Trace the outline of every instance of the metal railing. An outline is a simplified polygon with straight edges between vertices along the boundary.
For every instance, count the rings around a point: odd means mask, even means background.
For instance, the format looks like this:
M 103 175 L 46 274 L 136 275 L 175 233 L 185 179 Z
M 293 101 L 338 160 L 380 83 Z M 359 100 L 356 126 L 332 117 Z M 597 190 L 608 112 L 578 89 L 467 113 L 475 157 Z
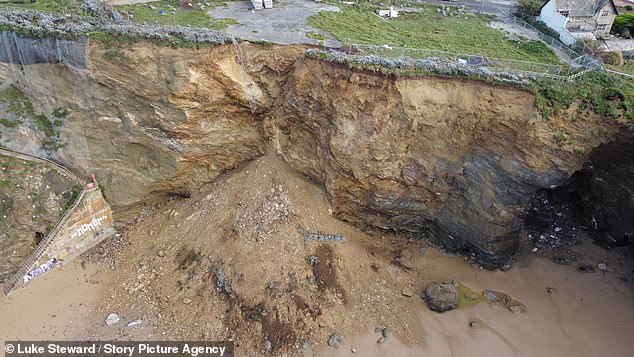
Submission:
M 61 176 L 74 181 L 83 185 L 83 181 L 74 173 L 67 168 L 51 160 L 33 155 L 31 154 L 23 153 L 10 149 L 4 147 L 0 147 L 0 154 L 28 161 L 33 161 L 49 165 L 53 167 Z
M 75 211 L 81 203 L 88 189 L 83 188 L 73 204 L 65 213 L 49 233 L 46 238 L 42 240 L 36 249 L 13 277 L 9 281 L 4 283 L 3 289 L 6 295 L 13 290 L 34 267 L 35 262 L 40 259 L 46 249 L 48 248 L 67 220 Z M 97 187 L 90 189 L 94 191 Z
M 508 70 L 515 70 L 539 74 L 563 75 L 567 69 L 563 64 L 555 64 L 488 57 L 480 54 L 464 54 L 438 50 L 423 49 L 402 47 L 383 46 L 360 44 L 348 44 L 341 47 L 338 51 L 347 53 L 349 55 L 373 55 L 381 57 L 394 58 L 401 58 L 420 59 L 431 58 L 451 61 L 473 66 L 485 66 L 490 68 L 494 68 Z
M 0 154 L 24 160 L 47 164 L 50 165 L 62 176 L 82 184 L 82 189 L 72 205 L 61 217 L 53 228 L 39 244 L 29 258 L 13 276 L 12 278 L 2 284 L 2 289 L 5 294 L 9 294 L 23 278 L 27 274 L 33 269 L 33 264 L 40 259 L 42 255 L 52 242 L 55 237 L 70 216 L 80 205 L 87 191 L 88 191 L 79 177 L 63 166 L 50 160 L 29 154 L 20 152 L 2 147 L 0 147 Z M 88 189 L 91 191 L 97 189 L 96 185 L 94 188 Z
M 603 67 L 605 68 L 602 69 L 608 72 L 616 74 L 630 78 L 634 78 L 634 75 L 618 71 Z

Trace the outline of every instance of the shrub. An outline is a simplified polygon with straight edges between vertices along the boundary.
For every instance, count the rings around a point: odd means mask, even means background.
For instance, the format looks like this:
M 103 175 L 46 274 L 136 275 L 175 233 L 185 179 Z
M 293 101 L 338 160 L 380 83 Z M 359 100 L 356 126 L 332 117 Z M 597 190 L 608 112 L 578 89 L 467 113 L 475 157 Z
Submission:
M 104 53 L 104 57 L 109 60 L 114 61 L 122 61 L 127 60 L 127 56 L 126 55 L 121 49 L 117 48 L 110 48 L 112 49 L 107 49 Z
M 0 118 L 0 124 L 4 125 L 6 127 L 12 128 L 17 126 L 17 123 L 8 119 L 4 118 Z
M 538 16 L 542 7 L 546 1 L 538 0 L 519 0 L 517 3 L 517 10 L 519 14 L 523 14 L 533 16 Z
M 39 114 L 34 117 L 38 130 L 44 132 L 47 137 L 51 137 L 55 136 L 55 132 L 53 128 L 53 124 L 45 115 Z
M 565 133 L 561 132 L 557 132 L 553 134 L 553 137 L 557 143 L 563 143 L 567 141 L 568 140 L 568 136 Z
M 617 66 L 620 66 L 624 64 L 624 60 L 623 53 L 620 51 L 610 51 L 612 52 L 607 52 L 602 55 L 604 63 Z
M 56 109 L 52 112 L 52 115 L 56 118 L 61 119 L 66 117 L 70 112 L 68 109 L 62 108 L 61 107 Z

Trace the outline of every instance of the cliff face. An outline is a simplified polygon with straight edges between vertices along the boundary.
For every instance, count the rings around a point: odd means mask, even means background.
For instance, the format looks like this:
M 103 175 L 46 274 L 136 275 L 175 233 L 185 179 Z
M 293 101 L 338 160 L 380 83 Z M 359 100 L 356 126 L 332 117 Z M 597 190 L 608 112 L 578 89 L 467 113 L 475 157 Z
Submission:
M 280 153 L 292 166 L 323 184 L 331 198 L 334 211 L 338 217 L 361 224 L 417 233 L 430 233 L 451 249 L 470 250 L 484 265 L 497 266 L 503 264 L 515 247 L 526 203 L 538 188 L 559 185 L 584 162 L 584 155 L 574 152 L 588 151 L 615 135 L 615 125 L 592 114 L 567 116 L 545 120 L 535 108 L 533 95 L 517 89 L 493 86 L 479 82 L 437 78 L 395 79 L 338 68 L 316 61 L 298 62 L 285 91 L 286 95 L 280 109 L 272 119 L 273 137 Z M 556 132 L 566 132 L 573 141 L 561 145 L 553 138 Z
M 117 51 L 96 45 L 89 47 L 90 68 L 86 72 L 59 65 L 39 64 L 24 66 L 29 85 L 20 82 L 16 66 L 1 65 L 0 77 L 19 84 L 43 113 L 60 106 L 72 110 L 59 132 L 65 146 L 50 155 L 79 169 L 93 168 L 121 222 L 128 218 L 131 208 L 170 192 L 183 195 L 232 168 L 264 154 L 270 147 L 295 169 L 324 185 L 336 216 L 355 224 L 433 236 L 451 249 L 471 251 L 484 265 L 492 267 L 504 264 L 515 247 L 523 216 L 522 209 L 537 189 L 559 185 L 584 163 L 586 154 L 601 143 L 610 141 L 619 130 L 617 124 L 588 113 L 573 112 L 545 121 L 537 111 L 531 94 L 517 89 L 455 79 L 424 78 L 406 79 L 359 72 L 318 61 L 303 59 L 303 48 L 288 46 L 225 46 L 199 50 L 171 49 L 139 44 Z M 3 135 L 3 143 L 35 151 L 32 141 L 8 142 Z M 565 132 L 569 139 L 566 143 L 555 141 L 554 133 Z

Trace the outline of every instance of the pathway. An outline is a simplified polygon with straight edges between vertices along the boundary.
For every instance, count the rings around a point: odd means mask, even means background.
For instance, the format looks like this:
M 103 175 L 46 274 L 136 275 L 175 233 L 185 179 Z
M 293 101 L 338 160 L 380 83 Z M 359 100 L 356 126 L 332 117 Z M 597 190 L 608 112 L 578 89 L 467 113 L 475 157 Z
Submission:
M 51 231 L 39 244 L 17 273 L 2 286 L 2 290 L 7 294 L 34 279 L 43 275 L 54 268 L 70 261 L 116 232 L 110 207 L 104 198 L 98 186 L 87 188 L 84 181 L 69 170 L 61 165 L 50 160 L 32 155 L 0 147 L 0 154 L 35 162 L 44 163 L 54 168 L 63 176 L 81 184 L 83 188 L 73 204 L 58 221 Z

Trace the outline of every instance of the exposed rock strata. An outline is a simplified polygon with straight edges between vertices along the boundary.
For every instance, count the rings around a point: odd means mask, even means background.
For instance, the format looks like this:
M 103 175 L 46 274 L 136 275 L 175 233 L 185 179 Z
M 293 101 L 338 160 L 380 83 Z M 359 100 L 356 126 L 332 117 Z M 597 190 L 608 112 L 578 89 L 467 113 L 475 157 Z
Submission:
M 72 109 L 61 130 L 66 146 L 50 155 L 82 171 L 92 168 L 105 189 L 106 196 L 123 223 L 142 203 L 169 192 L 183 195 L 228 170 L 264 154 L 271 147 L 294 168 L 322 184 L 329 195 L 335 216 L 355 224 L 433 236 L 450 249 L 470 251 L 488 268 L 504 264 L 515 249 L 525 204 L 538 189 L 559 185 L 581 166 L 586 156 L 573 149 L 583 148 L 586 153 L 615 136 L 619 125 L 589 113 L 572 112 L 546 121 L 533 105 L 534 97 L 522 90 L 472 81 L 433 78 L 401 79 L 375 74 L 354 72 L 344 67 L 304 58 L 302 47 L 242 45 L 193 50 L 156 47 L 144 43 L 123 48 L 116 59 L 99 45 L 90 45 L 90 71 L 79 72 L 60 65 L 0 66 L 0 78 L 17 81 L 42 113 L 60 107 Z M 566 143 L 557 143 L 552 134 L 562 131 L 571 139 Z

